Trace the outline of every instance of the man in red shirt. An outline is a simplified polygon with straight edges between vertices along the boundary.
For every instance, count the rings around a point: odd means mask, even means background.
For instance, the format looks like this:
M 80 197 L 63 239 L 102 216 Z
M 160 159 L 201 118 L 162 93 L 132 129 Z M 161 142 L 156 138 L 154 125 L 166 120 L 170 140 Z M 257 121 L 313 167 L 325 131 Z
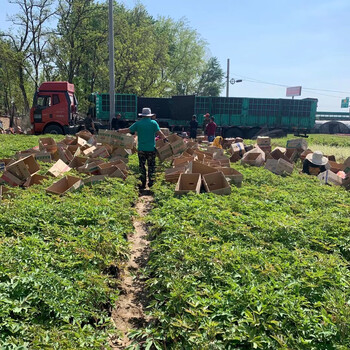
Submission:
M 208 140 L 209 142 L 213 142 L 213 139 L 214 141 L 217 126 L 215 122 L 213 116 L 212 118 L 211 116 L 210 121 L 206 127 L 206 132 L 208 136 Z

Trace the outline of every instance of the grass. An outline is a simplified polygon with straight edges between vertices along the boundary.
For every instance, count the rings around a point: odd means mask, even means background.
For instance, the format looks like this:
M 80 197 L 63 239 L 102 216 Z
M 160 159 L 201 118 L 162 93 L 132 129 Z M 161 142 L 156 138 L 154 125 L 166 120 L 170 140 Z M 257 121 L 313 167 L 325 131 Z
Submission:
M 110 313 L 115 301 L 118 297 L 118 284 L 120 272 L 129 255 L 129 247 L 125 236 L 133 230 L 132 217 L 135 213 L 133 206 L 138 197 L 135 176 L 130 176 L 125 182 L 119 179 L 111 179 L 91 187 L 87 186 L 76 192 L 60 197 L 45 194 L 45 188 L 55 180 L 51 179 L 40 185 L 36 185 L 28 189 L 12 188 L 13 198 L 0 201 L 0 349 L 95 349 L 108 348 L 109 334 L 116 332 L 110 321 Z M 12 156 L 15 151 L 21 150 L 37 145 L 38 138 L 19 135 L 0 135 L 5 146 L 0 148 L 0 157 Z M 41 164 L 43 174 L 49 165 Z

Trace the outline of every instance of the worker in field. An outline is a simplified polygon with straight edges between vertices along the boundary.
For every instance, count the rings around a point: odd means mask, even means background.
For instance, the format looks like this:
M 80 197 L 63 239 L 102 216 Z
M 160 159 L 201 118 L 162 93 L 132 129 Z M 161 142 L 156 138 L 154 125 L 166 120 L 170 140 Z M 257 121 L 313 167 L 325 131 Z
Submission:
M 212 117 L 211 116 L 210 121 L 206 127 L 206 133 L 208 136 L 208 140 L 209 142 L 213 142 L 213 139 L 214 141 L 217 126 L 214 120 L 214 117 Z
M 209 123 L 210 123 L 210 114 L 208 113 L 207 112 L 204 116 L 202 127 L 203 127 L 203 131 L 206 135 L 206 128 Z
M 329 162 L 327 157 L 323 156 L 323 153 L 320 151 L 315 151 L 315 152 L 308 154 L 305 159 L 303 163 L 303 167 L 302 172 L 307 174 L 310 175 L 316 175 L 316 176 L 320 173 L 330 169 L 330 167 Z
M 95 134 L 96 132 L 96 128 L 93 120 L 92 115 L 91 113 L 87 113 L 87 115 L 84 121 L 84 123 L 85 129 L 89 131 L 90 133 Z
M 194 115 L 193 114 L 192 119 L 189 124 L 190 124 L 190 137 L 193 141 L 194 140 L 198 137 L 197 136 L 198 122 L 196 118 L 196 115 Z
M 118 113 L 113 118 L 111 124 L 112 131 L 113 130 L 117 130 L 125 128 L 125 122 L 126 121 L 122 120 L 121 115 L 122 114 Z
M 156 121 L 151 119 L 153 115 L 150 108 L 143 108 L 141 113 L 138 115 L 143 118 L 139 120 L 130 126 L 129 128 L 119 129 L 118 132 L 125 133 L 137 133 L 138 139 L 138 150 L 139 166 L 141 185 L 139 186 L 140 190 L 144 190 L 146 186 L 147 176 L 148 178 L 148 188 L 152 187 L 154 183 L 155 163 L 156 152 L 155 145 L 155 136 L 158 135 L 162 139 L 167 140 L 166 136 L 164 135 Z M 146 174 L 146 162 L 148 169 L 148 174 Z

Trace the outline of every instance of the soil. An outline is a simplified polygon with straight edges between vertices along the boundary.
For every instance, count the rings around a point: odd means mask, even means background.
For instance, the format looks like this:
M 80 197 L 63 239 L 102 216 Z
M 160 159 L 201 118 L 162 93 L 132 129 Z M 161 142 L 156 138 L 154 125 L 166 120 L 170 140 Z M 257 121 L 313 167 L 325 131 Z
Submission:
M 136 205 L 136 209 L 138 216 L 133 219 L 134 230 L 133 234 L 128 235 L 127 239 L 130 243 L 130 247 L 131 251 L 130 258 L 125 267 L 124 273 L 121 280 L 121 292 L 112 313 L 112 319 L 118 332 L 111 340 L 112 349 L 124 349 L 133 342 L 128 338 L 128 332 L 133 329 L 143 327 L 147 324 L 148 320 L 145 314 L 145 308 L 147 304 L 147 297 L 145 293 L 144 282 L 142 275 L 142 269 L 147 263 L 150 251 L 149 242 L 147 238 L 148 233 L 146 224 L 143 219 L 148 213 L 152 206 L 153 197 L 149 191 L 144 191 L 140 196 Z

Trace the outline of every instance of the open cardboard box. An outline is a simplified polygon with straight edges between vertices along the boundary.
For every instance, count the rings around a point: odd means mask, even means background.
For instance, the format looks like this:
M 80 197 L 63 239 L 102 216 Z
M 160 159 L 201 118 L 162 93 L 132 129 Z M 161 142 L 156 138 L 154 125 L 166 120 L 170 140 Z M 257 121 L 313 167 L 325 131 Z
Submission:
M 243 179 L 243 175 L 238 171 L 232 168 L 228 167 L 221 167 L 223 168 L 218 168 L 218 171 L 221 171 L 229 182 L 232 184 L 236 185 L 237 187 L 241 187 Z
M 37 174 L 33 174 L 27 179 L 23 185 L 25 187 L 29 187 L 36 184 L 42 184 L 40 183 L 44 180 L 50 179 L 46 176 L 45 176 Z
M 286 174 L 290 175 L 293 171 L 294 167 L 292 163 L 288 162 L 281 158 L 279 159 L 267 159 L 265 166 L 266 169 L 278 175 L 282 175 Z
M 185 194 L 192 191 L 198 194 L 200 193 L 201 185 L 202 181 L 201 178 L 201 174 L 180 174 L 178 181 L 175 188 L 175 193 L 176 195 L 180 195 Z
M 87 158 L 79 156 L 74 156 L 71 162 L 69 163 L 69 167 L 75 169 L 82 166 L 86 163 L 87 159 Z
M 222 172 L 215 172 L 217 173 L 212 173 L 203 175 L 203 180 L 206 191 L 220 195 L 227 195 L 231 193 L 231 188 L 227 180 Z
M 83 186 L 83 182 L 80 178 L 67 175 L 68 176 L 65 176 L 61 179 L 54 183 L 46 189 L 46 192 L 49 193 L 60 195 L 62 195 L 68 192 L 71 192 L 78 189 Z
M 92 185 L 98 183 L 99 183 L 105 180 L 106 176 L 104 175 L 93 175 L 83 180 L 85 186 L 86 185 Z
M 307 150 L 308 146 L 307 141 L 303 138 L 298 138 L 300 139 L 296 139 L 288 140 L 286 146 L 287 150 L 289 148 L 293 148 L 303 150 Z
M 162 140 L 158 140 L 156 145 L 157 155 L 160 161 L 162 162 L 173 155 L 172 149 L 169 143 L 167 143 Z
M 246 153 L 242 159 L 241 160 L 241 164 L 245 165 L 262 166 L 264 162 L 264 160 L 261 153 L 249 152 L 251 153 Z
M 19 186 L 23 185 L 24 182 L 25 181 L 18 178 L 14 175 L 8 171 L 5 170 L 2 175 L 0 179 L 0 183 L 3 182 L 4 182 L 12 186 Z
M 6 167 L 6 170 L 19 179 L 24 181 L 31 175 L 39 171 L 40 167 L 33 155 L 31 155 L 26 157 L 12 163 Z
M 189 173 L 199 173 L 203 175 L 206 174 L 217 172 L 217 169 L 213 167 L 206 165 L 198 161 L 193 161 L 189 163 Z
M 342 185 L 343 183 L 343 179 L 341 178 L 336 174 L 330 170 L 326 170 L 318 175 L 317 177 L 319 178 L 321 182 L 325 184 Z
M 259 147 L 262 146 L 270 146 L 271 144 L 271 138 L 267 136 L 258 136 L 257 139 L 257 144 Z
M 39 141 L 39 150 L 42 151 L 46 151 L 52 153 L 56 152 L 57 150 L 57 146 L 56 142 L 53 138 L 49 137 L 47 138 L 40 138 Z

